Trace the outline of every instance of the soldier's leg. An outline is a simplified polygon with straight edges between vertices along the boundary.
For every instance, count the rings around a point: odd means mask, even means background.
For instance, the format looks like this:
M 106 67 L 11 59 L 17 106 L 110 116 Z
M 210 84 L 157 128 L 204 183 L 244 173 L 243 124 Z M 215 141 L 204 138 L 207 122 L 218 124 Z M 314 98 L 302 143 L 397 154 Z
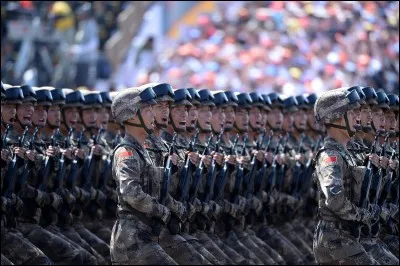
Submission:
M 175 260 L 178 264 L 189 265 L 210 265 L 211 263 L 204 257 L 199 253 L 190 245 L 187 242 L 184 238 L 179 235 L 172 235 L 167 228 L 163 228 L 163 229 L 159 237 L 159 244 L 167 254 Z
M 9 260 L 1 253 L 1 265 L 14 265 L 14 263 L 13 263 Z
M 97 265 L 98 263 L 96 258 L 86 250 L 77 243 L 68 238 L 60 232 L 60 230 L 57 226 L 53 225 L 50 225 L 45 228 L 45 229 L 49 231 L 63 239 L 68 242 L 76 248 L 80 253 L 82 257 L 83 263 L 85 265 Z
M 275 229 L 265 225 L 259 228 L 258 233 L 258 237 L 269 245 L 276 251 L 280 254 L 287 264 L 292 265 L 300 265 L 304 264 L 303 259 L 302 261 L 301 256 L 294 246 L 282 235 Z
M 372 256 L 367 253 L 360 253 L 343 259 L 326 262 L 322 263 L 319 263 L 319 265 L 380 265 Z
M 206 233 L 213 242 L 218 245 L 225 254 L 234 261 L 234 263 L 239 265 L 250 264 L 250 261 L 246 259 L 241 255 L 233 249 L 227 245 L 221 240 L 219 236 L 210 232 L 206 232 Z
M 98 264 L 102 265 L 107 264 L 107 262 L 104 257 L 103 257 L 95 250 L 83 239 L 81 237 L 76 231 L 74 228 L 68 225 L 66 225 L 61 228 L 61 233 L 67 237 L 69 239 L 73 241 L 83 248 L 95 257 L 98 263 Z
M 259 258 L 261 259 L 264 264 L 271 265 L 277 265 L 277 261 L 276 263 L 271 257 L 252 241 L 250 236 L 244 231 L 243 231 L 236 232 L 236 233 L 240 241 L 249 249 Z
M 227 238 L 225 240 L 227 245 L 234 249 L 236 251 L 244 257 L 249 260 L 253 263 L 257 265 L 261 265 L 263 264 L 261 260 L 257 257 L 255 253 L 253 252 L 242 243 L 238 238 L 235 232 L 231 231 L 227 234 Z
M 382 265 L 398 265 L 399 263 L 399 259 L 393 254 L 388 250 L 384 247 L 387 245 L 382 245 L 378 239 L 371 237 L 361 237 L 360 242 L 362 244 L 366 251 L 370 253 L 374 259 L 380 263 Z
M 308 246 L 312 247 L 313 236 L 313 232 L 308 229 L 305 225 L 305 221 L 302 219 L 295 219 L 290 223 L 293 227 L 298 235 L 308 244 Z
M 387 235 L 383 237 L 382 240 L 386 245 L 390 252 L 396 256 L 398 259 L 399 257 L 399 237 L 394 235 Z
M 27 239 L 42 250 L 54 263 L 61 264 L 67 264 L 74 265 L 82 263 L 82 257 L 78 249 L 77 249 L 72 245 L 68 242 L 56 235 L 44 229 L 40 226 L 36 224 L 28 223 L 20 223 L 18 228 L 24 235 Z
M 104 224 L 102 220 L 98 220 L 100 221 L 88 221 L 83 223 L 83 224 L 85 227 L 86 228 L 97 236 L 101 239 L 106 243 L 109 244 L 110 242 L 111 235 L 111 231 L 112 227 L 111 228 Z
M 85 241 L 92 247 L 101 255 L 105 258 L 107 262 L 111 261 L 110 254 L 110 249 L 109 245 L 99 238 L 94 234 L 84 227 L 82 223 L 80 222 L 75 222 L 73 225 L 74 228 Z
M 218 258 L 222 264 L 233 264 L 233 262 L 212 240 L 203 232 L 205 231 L 197 230 L 193 235 L 198 239 L 200 244 L 204 246 L 215 258 Z
M 199 243 L 198 239 L 186 233 L 182 233 L 181 235 L 190 245 L 194 247 L 196 251 L 197 251 L 207 259 L 211 264 L 216 265 L 221 265 L 222 263 L 217 259 L 206 249 Z
M 36 265 L 40 264 L 45 265 L 53 265 L 53 263 L 39 248 L 34 245 L 21 234 L 18 230 L 9 228 L 2 228 L 1 230 L 2 236 L 1 241 L 2 245 L 1 250 L 4 255 L 14 263 L 17 265 Z
M 285 265 L 286 263 L 285 261 L 280 254 L 267 244 L 259 238 L 258 238 L 253 230 L 248 229 L 247 232 L 250 237 L 254 243 L 255 243 L 261 248 L 276 262 L 280 265 Z

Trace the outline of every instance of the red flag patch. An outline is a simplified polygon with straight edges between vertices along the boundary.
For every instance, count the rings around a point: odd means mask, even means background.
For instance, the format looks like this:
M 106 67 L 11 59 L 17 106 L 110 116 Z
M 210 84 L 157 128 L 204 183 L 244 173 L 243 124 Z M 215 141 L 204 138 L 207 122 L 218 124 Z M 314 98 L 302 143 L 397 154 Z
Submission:
M 337 161 L 337 157 L 335 156 L 330 156 L 324 159 L 324 163 L 336 163 Z
M 132 151 L 126 151 L 121 153 L 120 153 L 118 157 L 119 159 L 131 156 L 133 155 Z

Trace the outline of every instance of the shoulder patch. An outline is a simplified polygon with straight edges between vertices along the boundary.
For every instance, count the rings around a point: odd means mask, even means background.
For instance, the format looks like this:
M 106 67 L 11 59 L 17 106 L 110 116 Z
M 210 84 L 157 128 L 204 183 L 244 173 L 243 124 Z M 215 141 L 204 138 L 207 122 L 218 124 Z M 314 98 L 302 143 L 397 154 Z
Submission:
M 125 152 L 121 152 L 118 156 L 118 158 L 123 158 L 133 156 L 133 152 L 131 151 L 123 151 Z
M 333 155 L 325 157 L 323 161 L 325 162 L 323 163 L 337 163 L 337 156 L 331 156 Z

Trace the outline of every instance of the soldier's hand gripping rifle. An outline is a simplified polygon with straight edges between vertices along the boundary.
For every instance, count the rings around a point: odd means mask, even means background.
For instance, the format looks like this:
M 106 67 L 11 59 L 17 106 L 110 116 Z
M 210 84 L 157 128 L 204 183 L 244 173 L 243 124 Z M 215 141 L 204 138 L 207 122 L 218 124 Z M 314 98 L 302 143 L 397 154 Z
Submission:
M 282 191 L 284 183 L 284 179 L 286 171 L 286 164 L 281 164 L 276 171 L 276 173 L 277 179 L 276 177 L 277 183 L 277 189 L 280 193 Z M 288 153 L 288 145 L 287 145 L 289 137 L 289 133 L 286 133 L 285 137 L 283 141 L 283 152 L 284 154 Z
M 223 196 L 225 185 L 231 173 L 234 169 L 236 165 L 229 164 L 226 160 L 222 169 L 218 174 L 216 178 L 216 184 L 212 200 L 216 202 L 217 202 L 224 197 Z M 228 155 L 234 155 L 234 154 L 239 137 L 239 134 L 237 134 L 234 140 L 233 144 L 230 148 Z
M 200 184 L 201 176 L 202 178 L 203 168 L 203 159 L 201 159 L 198 166 L 197 167 L 194 175 L 193 182 L 191 185 L 189 193 L 189 197 L 188 202 L 192 204 L 197 196 L 198 189 Z M 213 136 L 213 134 L 211 133 L 204 149 L 202 155 L 203 156 L 207 155 L 209 146 Z
M 5 185 L 3 186 L 3 190 L 2 195 L 5 197 L 9 197 L 14 192 L 17 175 L 17 169 L 23 165 L 24 161 L 24 159 L 20 158 L 15 152 L 12 159 L 8 164 L 7 168 L 7 172 L 5 180 Z M 30 127 L 26 126 L 21 137 L 20 136 L 18 147 L 22 147 L 24 145 L 25 141 L 29 128 Z
M 69 174 L 66 181 L 66 186 L 68 189 L 72 189 L 74 187 L 79 165 L 78 159 L 76 155 L 74 155 L 72 160 Z M 80 133 L 77 145 L 77 148 L 80 149 L 82 144 L 83 134 L 84 136 L 84 130 L 82 129 Z
M 381 207 L 387 206 L 386 205 L 386 203 L 391 190 L 391 187 L 394 174 L 395 174 L 393 169 L 389 169 L 387 175 L 387 179 L 385 184 L 378 201 L 378 205 Z M 395 149 L 397 145 L 397 141 L 394 141 L 392 145 L 392 152 L 389 159 L 392 160 L 395 158 Z
M 160 204 L 166 206 L 166 202 L 168 191 L 169 181 L 171 173 L 172 164 L 171 160 L 171 156 L 172 156 L 175 144 L 177 133 L 175 132 L 173 136 L 171 144 L 169 148 L 167 161 L 165 166 L 164 173 L 162 181 L 160 197 Z
M 273 160 L 271 164 L 271 171 L 268 177 L 267 188 L 267 193 L 268 193 L 272 192 L 275 188 L 276 178 L 276 172 L 277 164 L 276 159 L 278 155 L 280 147 L 282 143 L 283 138 L 282 135 L 279 137 L 279 141 L 275 149 L 273 156 Z
M 54 168 L 55 158 L 49 157 L 51 156 L 46 156 L 44 163 L 39 171 L 39 174 L 37 180 L 36 186 L 39 190 L 44 191 L 46 191 L 48 182 L 47 181 L 52 169 Z M 56 137 L 59 133 L 59 129 L 58 127 L 53 135 L 52 134 L 51 141 L 51 146 L 54 147 L 56 146 Z
M 15 188 L 15 193 L 17 193 L 22 189 L 28 178 L 30 171 L 34 166 L 35 163 L 28 159 L 26 159 L 24 163 L 24 166 L 22 174 L 17 178 Z M 34 150 L 34 146 L 33 144 L 36 137 L 39 131 L 39 127 L 35 127 L 34 131 L 29 141 L 29 150 Z
M 241 187 L 244 171 L 243 163 L 239 163 L 237 169 L 235 180 L 234 189 L 233 187 L 231 202 L 234 204 L 238 204 L 239 200 L 240 187 Z M 249 135 L 245 134 L 242 139 L 243 147 L 241 154 L 241 157 L 245 156 L 246 152 L 246 143 Z
M 112 152 L 110 152 L 107 156 L 105 163 L 104 168 L 99 180 L 99 184 L 98 189 L 105 191 L 106 185 L 108 180 L 111 173 L 112 161 Z M 112 149 L 114 149 L 117 145 L 121 134 L 118 130 L 118 133 L 116 134 L 112 144 Z
M 58 169 L 57 174 L 54 181 L 54 187 L 53 189 L 56 193 L 60 189 L 63 184 L 65 175 L 66 173 L 66 159 L 64 153 L 62 153 L 59 160 L 58 165 Z M 70 128 L 68 132 L 68 136 L 65 140 L 64 148 L 67 149 L 71 147 L 72 138 L 73 136 L 74 128 Z M 71 169 L 72 167 L 72 161 L 71 163 Z M 59 131 L 55 132 L 58 133 Z
M 179 176 L 179 182 L 177 190 L 177 199 L 182 202 L 187 200 L 188 198 L 189 191 L 190 187 L 190 180 L 192 179 L 188 178 L 192 175 L 192 171 L 195 169 L 195 165 L 190 161 L 189 154 L 187 154 L 185 160 L 185 164 L 183 168 L 181 170 Z M 197 130 L 193 138 L 190 142 L 188 151 L 191 152 L 195 152 L 196 150 L 196 145 L 199 133 L 199 130 Z
M 267 171 L 270 165 L 269 165 L 268 161 L 264 158 L 263 164 L 261 169 L 255 180 L 255 185 L 254 183 L 255 191 L 255 195 L 257 195 L 257 197 L 261 199 L 262 197 L 262 193 L 264 186 L 264 179 L 267 173 Z M 273 131 L 271 129 L 269 136 L 266 147 L 265 146 L 264 152 L 268 152 L 269 151 L 272 140 L 273 135 Z
M 294 172 L 294 180 L 292 181 L 290 194 L 293 196 L 296 196 L 294 197 L 299 198 L 299 192 L 298 194 L 300 184 L 302 180 L 301 179 L 302 174 L 305 166 L 298 160 L 296 160 L 296 162 Z M 303 149 L 303 145 L 305 137 L 304 133 L 302 133 L 301 136 L 300 143 L 298 149 L 297 154 L 301 154 Z
M 214 190 L 214 186 L 216 174 L 216 169 L 217 165 L 215 159 L 213 158 L 211 162 L 211 164 L 210 168 L 207 173 L 206 178 L 206 182 L 204 191 L 204 195 L 203 202 L 208 203 L 213 195 Z M 220 145 L 222 137 L 224 130 L 223 130 L 219 133 L 215 147 L 215 152 L 218 153 L 220 148 Z

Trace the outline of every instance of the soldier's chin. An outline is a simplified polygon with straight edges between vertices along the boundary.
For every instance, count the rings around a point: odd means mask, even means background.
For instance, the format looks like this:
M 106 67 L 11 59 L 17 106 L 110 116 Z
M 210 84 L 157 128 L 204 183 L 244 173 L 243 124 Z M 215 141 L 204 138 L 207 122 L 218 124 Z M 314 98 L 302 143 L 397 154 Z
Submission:
M 357 132 L 363 131 L 362 130 L 362 126 L 359 124 L 357 124 L 353 126 L 353 129 Z
M 225 125 L 224 130 L 224 131 L 228 132 L 232 130 L 233 128 L 233 126 L 231 125 Z
M 372 131 L 372 127 L 369 125 L 365 126 L 362 126 L 362 130 L 364 133 L 368 133 Z
M 187 132 L 191 133 L 195 131 L 195 127 L 193 126 L 187 126 L 186 129 Z

